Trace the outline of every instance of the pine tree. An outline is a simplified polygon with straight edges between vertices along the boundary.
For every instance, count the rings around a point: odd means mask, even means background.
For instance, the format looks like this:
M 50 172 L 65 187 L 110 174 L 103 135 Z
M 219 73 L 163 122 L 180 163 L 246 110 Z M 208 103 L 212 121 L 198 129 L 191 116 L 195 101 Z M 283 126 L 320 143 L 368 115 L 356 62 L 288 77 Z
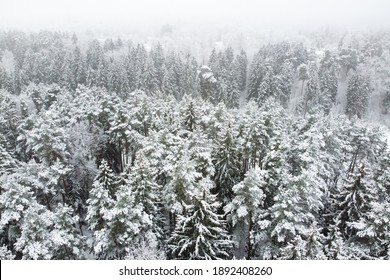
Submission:
M 162 85 L 162 92 L 166 94 L 167 95 L 175 96 L 178 100 L 180 97 L 180 91 L 179 87 L 177 83 L 177 79 L 175 71 L 171 68 L 169 68 L 165 70 L 165 74 L 163 78 Z
M 275 97 L 276 92 L 275 92 L 273 83 L 274 77 L 273 71 L 269 66 L 268 69 L 262 81 L 259 86 L 258 91 L 258 97 L 257 102 L 261 105 L 267 99 L 271 97 Z
M 275 202 L 269 211 L 271 218 L 271 222 L 266 224 L 270 235 L 271 244 L 268 244 L 271 252 L 267 254 L 269 258 L 288 259 L 315 259 L 325 258 L 323 247 L 324 238 L 316 221 L 316 215 L 320 209 L 321 205 L 321 190 L 312 187 L 312 174 L 313 170 L 308 170 L 297 176 L 288 176 L 285 182 L 285 186 L 279 188 L 277 195 L 275 197 Z
M 209 193 L 208 186 L 211 182 L 207 182 L 204 178 L 199 184 L 199 193 L 191 196 L 191 205 L 189 205 L 183 215 L 180 215 L 174 232 L 168 241 L 171 257 L 178 259 L 202 260 L 223 259 L 229 258 L 229 254 L 231 243 L 227 234 L 226 227 L 221 215 L 215 214 L 220 204 L 216 202 L 216 197 Z
M 75 90 L 77 86 L 77 82 L 73 72 L 72 65 L 73 60 L 72 53 L 66 53 L 65 57 L 64 58 L 64 62 L 62 66 L 62 74 L 60 80 L 60 85 L 65 88 L 67 88 L 71 90 Z
M 303 64 L 302 64 L 297 68 L 298 74 L 298 80 L 302 81 L 301 89 L 300 91 L 300 95 L 303 96 L 304 87 L 305 83 L 309 78 L 308 70 L 307 65 Z
M 150 230 L 152 227 L 152 223 L 149 215 L 145 213 L 141 204 L 135 204 L 133 195 L 130 188 L 127 186 L 120 186 L 116 193 L 116 199 L 111 208 L 103 213 L 103 218 L 106 225 L 102 228 L 94 231 L 94 237 L 93 250 L 97 257 L 101 259 L 124 259 L 136 245 L 144 241 L 151 245 L 153 247 L 157 247 L 155 234 Z
M 3 260 L 12 260 L 16 257 L 15 256 L 12 252 L 8 250 L 6 246 L 2 246 L 1 248 L 0 246 L 0 259 Z
M 202 175 L 196 171 L 196 165 L 193 159 L 191 159 L 189 143 L 186 141 L 178 144 L 178 147 L 173 147 L 172 152 L 168 160 L 166 168 L 168 178 L 167 181 L 164 198 L 166 205 L 166 207 L 172 215 L 171 220 L 171 225 L 175 223 L 175 215 L 183 213 L 187 204 L 190 202 L 190 197 L 196 188 L 196 182 L 201 179 Z
M 101 63 L 103 59 L 103 51 L 99 41 L 95 40 L 94 40 L 89 43 L 88 48 L 86 54 L 86 66 L 87 68 L 91 68 L 93 70 L 98 70 L 99 66 Z
M 371 87 L 369 77 L 360 70 L 358 70 L 353 74 L 348 81 L 347 94 L 347 104 L 345 113 L 350 117 L 356 116 L 362 119 L 366 112 L 368 105 L 368 101 L 371 90 Z
M 371 174 L 364 174 L 360 180 L 360 184 L 365 184 L 367 193 L 364 197 L 358 194 L 357 189 L 355 199 L 361 197 L 366 206 L 360 206 L 361 214 L 357 220 L 351 218 L 346 225 L 350 227 L 351 231 L 356 232 L 356 236 L 353 236 L 353 245 L 358 247 L 359 251 L 357 257 L 361 258 L 390 259 L 389 251 L 390 247 L 390 227 L 388 222 L 390 218 L 390 202 L 388 194 L 388 188 L 390 181 L 390 175 L 388 168 L 390 160 L 388 151 L 381 156 L 377 165 L 374 165 L 375 169 Z M 368 172 L 363 169 L 358 172 Z
M 0 188 L 1 192 L 0 197 L 0 208 L 1 212 L 0 223 L 0 237 L 1 243 L 5 245 L 14 253 L 16 252 L 15 243 L 20 237 L 20 235 L 23 217 L 25 216 L 26 210 L 30 207 L 34 207 L 37 205 L 34 201 L 34 194 L 31 186 L 22 184 L 19 178 L 19 174 L 13 173 L 15 174 L 4 175 L 0 176 Z
M 184 63 L 181 75 L 179 76 L 181 81 L 180 83 L 181 93 L 178 99 L 181 100 L 181 99 L 183 95 L 198 96 L 200 90 L 199 87 L 199 81 L 197 73 L 198 65 L 194 57 L 193 58 L 190 54 L 186 54 L 184 58 Z
M 0 182 L 4 191 L 0 196 L 0 206 L 2 214 L 0 225 L 0 231 L 7 234 L 2 236 L 2 243 L 7 244 L 11 251 L 15 253 L 18 258 L 27 259 L 77 259 L 81 257 L 82 243 L 82 238 L 75 227 L 78 217 L 74 215 L 72 210 L 66 206 L 60 206 L 56 209 L 52 211 L 43 205 L 38 203 L 35 196 L 38 190 L 37 178 L 29 174 L 21 173 L 25 170 L 21 169 L 16 171 L 14 174 L 1 177 Z
M 140 207 L 145 214 L 148 215 L 151 222 L 151 227 L 147 230 L 151 233 L 153 232 L 157 237 L 161 237 L 163 231 L 162 228 L 162 223 L 161 210 L 160 208 L 162 199 L 161 196 L 161 191 L 159 186 L 156 182 L 157 171 L 150 164 L 143 152 L 139 152 L 134 166 L 130 172 L 127 185 L 131 188 L 132 195 L 134 198 L 134 204 Z
M 389 224 L 390 214 L 390 201 L 388 199 L 383 201 L 373 201 L 369 204 L 366 215 L 358 220 L 360 221 L 350 223 L 351 227 L 356 230 L 356 237 L 355 244 L 360 245 L 358 248 L 365 253 L 359 252 L 358 255 L 359 258 L 378 259 L 390 259 L 390 228 Z
M 233 70 L 229 70 L 227 71 L 223 71 L 221 75 L 221 80 L 220 78 L 219 84 L 221 95 L 221 100 L 225 103 L 227 107 L 232 108 L 238 108 L 239 104 L 239 99 L 240 95 L 238 86 L 236 82 L 236 74 Z
M 159 90 L 159 84 L 158 77 L 155 66 L 153 62 L 152 58 L 148 57 L 146 61 L 145 68 L 144 72 L 141 75 L 141 82 L 142 86 L 141 89 L 145 91 L 148 94 L 156 94 Z
M 186 130 L 190 132 L 193 132 L 196 128 L 198 123 L 199 115 L 198 109 L 195 103 L 195 100 L 190 99 L 184 105 L 187 105 L 183 111 L 183 125 Z
M 2 175 L 11 173 L 13 169 L 14 169 L 16 165 L 16 161 L 14 159 L 6 150 L 3 146 L 2 136 L 0 133 L 0 176 Z M 1 185 L 0 188 L 1 190 Z
M 160 91 L 162 90 L 162 86 L 164 75 L 164 70 L 165 58 L 163 49 L 162 45 L 159 43 L 155 46 L 154 46 L 150 52 L 150 55 L 153 61 L 157 79 L 158 83 L 158 90 Z
M 286 155 L 286 164 L 280 172 L 279 187 L 274 191 L 275 195 L 273 205 L 265 212 L 271 217 L 264 220 L 262 227 L 266 230 L 267 234 L 263 241 L 270 249 L 264 253 L 266 258 L 294 259 L 310 259 L 319 252 L 322 252 L 317 258 L 325 258 L 323 251 L 323 247 L 324 237 L 321 232 L 321 226 L 317 223 L 319 214 L 323 207 L 323 197 L 325 185 L 323 180 L 320 175 L 323 171 L 322 161 L 318 159 L 324 156 L 321 150 L 322 141 L 322 137 L 315 126 L 311 127 L 313 120 L 309 120 L 302 125 L 302 120 L 297 122 L 298 127 L 294 128 L 295 132 L 290 141 L 290 148 Z
M 244 180 L 233 187 L 234 196 L 232 202 L 228 204 L 224 207 L 225 212 L 229 214 L 233 227 L 235 227 L 236 236 L 238 244 L 236 249 L 238 252 L 240 258 L 241 256 L 243 248 L 245 248 L 245 257 L 250 260 L 254 255 L 254 246 L 255 246 L 253 238 L 254 232 L 253 233 L 255 223 L 259 214 L 260 205 L 262 206 L 265 198 L 263 189 L 265 181 L 264 180 L 265 172 L 257 169 L 249 169 Z M 245 239 L 241 239 L 244 235 Z
M 347 240 L 356 235 L 356 230 L 352 228 L 349 224 L 355 222 L 359 221 L 360 218 L 363 218 L 368 209 L 370 202 L 374 200 L 372 190 L 373 192 L 373 187 L 368 184 L 366 173 L 367 172 L 363 163 L 359 168 L 356 174 L 352 174 L 348 177 L 346 182 L 340 189 L 338 194 L 338 198 L 339 206 L 337 218 L 337 224 L 341 232 L 346 240 Z
M 200 94 L 203 99 L 203 100 L 208 101 L 215 105 L 221 101 L 221 90 L 218 83 L 213 71 L 208 67 L 206 66 L 202 66 L 199 73 L 200 85 Z
M 325 242 L 325 252 L 328 260 L 337 260 L 348 259 L 348 247 L 337 226 L 333 224 L 329 224 L 328 229 L 329 227 Z
M 294 72 L 293 65 L 289 62 L 285 62 L 282 66 L 281 71 L 280 73 L 274 76 L 273 83 L 273 89 L 275 92 L 274 94 L 279 101 L 280 99 L 280 102 L 284 108 L 287 108 L 290 98 L 292 90 L 294 79 Z
M 210 68 L 211 71 L 218 77 L 220 73 L 220 66 L 219 55 L 215 49 L 215 47 L 211 52 L 208 62 L 208 64 Z
M 326 51 L 324 58 L 320 61 L 319 76 L 319 84 L 321 94 L 319 101 L 325 112 L 328 113 L 335 102 L 338 89 L 338 82 L 339 68 L 337 64 L 336 59 L 330 51 Z
M 75 215 L 73 209 L 67 206 L 59 205 L 54 213 L 53 218 L 53 228 L 50 233 L 50 237 L 53 243 L 53 247 L 52 252 L 54 259 L 64 260 L 65 259 L 78 259 L 83 258 L 84 244 L 83 246 L 85 240 L 83 236 L 81 236 L 80 232 L 76 227 L 79 221 L 79 216 Z
M 224 206 L 231 201 L 233 196 L 233 192 L 232 187 L 238 182 L 239 178 L 240 168 L 238 156 L 238 144 L 232 128 L 229 123 L 229 126 L 221 132 L 217 140 L 217 146 L 214 153 L 215 168 L 216 172 L 215 173 L 214 180 L 216 183 L 216 188 L 218 199 Z
M 383 110 L 385 114 L 388 114 L 390 111 L 390 91 L 387 91 L 384 95 L 382 103 Z
M 8 74 L 2 65 L 0 65 L 0 89 L 4 89 L 9 90 L 11 87 L 11 83 L 10 78 Z
M 263 56 L 261 52 L 259 51 L 255 56 L 251 64 L 248 81 L 248 95 L 247 100 L 254 99 L 254 100 L 258 99 L 259 95 L 259 88 L 266 73 L 268 69 L 265 66 L 265 64 Z
M 247 69 L 248 61 L 246 53 L 244 50 L 241 50 L 239 54 L 238 53 L 235 59 L 234 66 L 234 67 L 236 75 L 236 82 L 240 91 L 244 91 L 246 89 L 247 81 Z
M 22 259 L 31 259 L 35 260 L 42 259 L 52 259 L 53 255 L 53 250 L 51 242 L 50 233 L 48 229 L 52 226 L 53 222 L 53 216 L 52 212 L 48 211 L 41 205 L 35 204 L 26 209 L 24 214 L 24 218 L 20 228 L 21 232 L 20 236 L 15 244 L 15 249 L 22 253 Z
M 110 168 L 105 160 L 103 160 L 100 165 L 99 172 L 94 181 L 90 192 L 90 196 L 87 202 L 87 210 L 86 221 L 90 230 L 94 232 L 92 239 L 89 244 L 96 253 L 100 253 L 99 247 L 101 247 L 99 237 L 99 231 L 104 230 L 107 226 L 107 216 L 109 215 L 109 211 L 114 207 L 115 203 L 114 197 L 115 193 L 115 178 Z
M 355 49 L 350 48 L 346 49 L 347 48 L 343 48 L 339 51 L 339 55 L 340 64 L 344 73 L 344 77 L 346 77 L 350 71 L 351 70 L 356 70 L 356 69 L 358 65 L 358 59 L 357 50 Z
M 306 114 L 307 113 L 313 111 L 318 104 L 319 100 L 319 90 L 320 90 L 319 86 L 318 72 L 317 68 L 314 64 L 310 64 L 308 71 L 308 75 L 305 93 L 304 98 L 304 110 L 303 114 L 305 118 Z

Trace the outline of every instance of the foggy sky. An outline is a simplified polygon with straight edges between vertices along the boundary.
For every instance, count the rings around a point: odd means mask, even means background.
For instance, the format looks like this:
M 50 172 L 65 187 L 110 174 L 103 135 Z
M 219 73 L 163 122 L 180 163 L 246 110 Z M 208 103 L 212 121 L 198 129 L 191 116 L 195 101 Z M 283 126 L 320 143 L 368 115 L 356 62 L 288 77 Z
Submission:
M 351 29 L 384 29 L 390 28 L 390 0 L 384 0 L 234 0 L 113 0 L 0 0 L 0 30 L 15 29 L 29 30 L 50 29 L 107 28 L 106 29 L 147 28 L 164 24 L 171 24 L 200 26 L 212 28 L 224 26 L 253 27 L 262 27 L 270 29 L 287 28 L 308 29 L 325 27 Z

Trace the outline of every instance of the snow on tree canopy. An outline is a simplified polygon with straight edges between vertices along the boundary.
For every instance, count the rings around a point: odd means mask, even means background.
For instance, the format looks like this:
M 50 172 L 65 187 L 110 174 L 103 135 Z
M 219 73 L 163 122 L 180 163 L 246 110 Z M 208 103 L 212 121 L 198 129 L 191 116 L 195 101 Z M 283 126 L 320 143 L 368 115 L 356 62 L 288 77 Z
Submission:
M 182 36 L 181 30 L 170 30 L 162 40 L 150 37 L 143 40 L 141 32 L 138 36 L 97 38 L 91 31 L 88 36 L 46 31 L 39 32 L 0 31 L 0 259 L 389 259 L 390 128 L 390 37 L 388 32 L 338 34 L 331 30 L 321 33 L 302 33 L 293 40 L 274 37 L 230 34 L 228 30 L 214 37 L 209 31 L 171 41 L 169 36 Z

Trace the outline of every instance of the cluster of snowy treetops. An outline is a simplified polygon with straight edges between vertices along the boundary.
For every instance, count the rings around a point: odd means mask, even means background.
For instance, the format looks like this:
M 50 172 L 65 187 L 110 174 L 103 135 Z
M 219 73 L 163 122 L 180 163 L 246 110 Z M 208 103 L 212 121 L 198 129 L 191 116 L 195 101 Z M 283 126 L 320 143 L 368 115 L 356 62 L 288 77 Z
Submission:
M 62 33 L 38 33 L 2 32 L 0 36 L 0 56 L 12 61 L 12 67 L 3 62 L 0 72 L 0 259 L 324 259 L 390 259 L 390 153 L 385 137 L 386 129 L 364 120 L 373 94 L 380 97 L 378 110 L 385 116 L 390 113 L 390 37 L 385 34 L 343 40 L 335 50 L 326 50 L 321 55 L 299 43 L 281 43 L 264 46 L 249 60 L 244 50 L 235 51 L 231 48 L 212 52 L 206 66 L 199 64 L 190 54 L 174 53 L 157 44 L 148 50 L 142 45 L 108 39 L 104 42 L 94 40 L 83 50 L 78 47 L 77 37 Z M 344 114 L 334 113 L 341 87 L 345 88 Z

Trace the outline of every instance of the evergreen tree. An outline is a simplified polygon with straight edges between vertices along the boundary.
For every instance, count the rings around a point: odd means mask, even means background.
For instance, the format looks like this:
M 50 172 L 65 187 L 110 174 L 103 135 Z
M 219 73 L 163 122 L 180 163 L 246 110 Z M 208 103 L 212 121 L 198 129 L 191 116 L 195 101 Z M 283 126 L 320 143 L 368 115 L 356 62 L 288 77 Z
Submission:
M 233 192 L 232 187 L 237 183 L 240 178 L 240 168 L 238 156 L 238 144 L 232 128 L 229 123 L 229 126 L 220 133 L 220 137 L 217 138 L 217 146 L 215 150 L 214 156 L 215 166 L 215 173 L 214 180 L 216 183 L 216 188 L 217 196 L 219 200 L 224 206 L 231 201 L 233 196 Z
M 319 71 L 319 84 L 321 94 L 319 101 L 325 112 L 328 113 L 335 102 L 338 89 L 338 76 L 339 68 L 335 57 L 330 51 L 326 51 L 324 57 L 321 61 Z
M 274 75 L 272 69 L 269 67 L 262 81 L 259 86 L 258 93 L 258 102 L 261 106 L 261 103 L 265 101 L 267 98 L 274 97 L 276 93 L 274 89 L 274 83 L 273 85 Z
M 274 94 L 279 101 L 280 99 L 280 102 L 284 108 L 287 108 L 290 97 L 291 96 L 294 79 L 294 71 L 293 66 L 290 62 L 286 61 L 288 62 L 283 63 L 280 74 L 274 76 L 273 83 L 273 89 L 275 92 Z
M 160 92 L 162 89 L 162 85 L 164 77 L 164 70 L 165 58 L 163 48 L 161 44 L 160 43 L 155 46 L 154 46 L 150 52 L 150 55 L 153 61 L 157 79 L 158 89 Z
M 149 233 L 147 234 L 153 234 L 157 237 L 161 237 L 163 231 L 162 228 L 162 219 L 160 206 L 162 201 L 160 188 L 156 182 L 157 170 L 155 170 L 142 152 L 139 152 L 134 166 L 130 172 L 128 181 L 128 185 L 131 189 L 132 195 L 134 199 L 134 204 L 140 207 L 145 214 L 149 216 L 151 227 L 147 229 Z
M 174 232 L 168 241 L 171 257 L 178 259 L 207 260 L 218 259 L 225 259 L 229 258 L 229 254 L 231 243 L 227 234 L 226 227 L 221 215 L 216 214 L 219 204 L 214 196 L 208 190 L 210 182 L 206 181 L 209 179 L 204 179 L 199 182 L 199 194 L 192 194 L 191 203 L 187 208 L 183 215 L 180 215 Z
M 370 202 L 374 200 L 373 195 L 373 186 L 370 186 L 370 182 L 367 178 L 365 165 L 363 163 L 355 174 L 350 174 L 345 184 L 340 189 L 337 197 L 339 204 L 337 219 L 336 221 L 339 228 L 345 239 L 348 240 L 354 236 L 356 236 L 356 230 L 351 227 L 349 223 L 357 222 L 361 218 L 363 218 L 368 209 Z
M 298 74 L 298 80 L 300 80 L 302 84 L 301 85 L 300 95 L 303 96 L 304 87 L 305 83 L 309 78 L 308 68 L 307 65 L 303 64 L 302 64 L 297 68 Z
M 263 57 L 261 52 L 259 51 L 255 56 L 251 64 L 248 81 L 248 95 L 247 100 L 254 99 L 256 100 L 259 96 L 259 88 L 266 73 L 268 69 L 265 66 L 264 58 Z
M 142 86 L 141 89 L 145 91 L 148 94 L 156 94 L 159 90 L 159 83 L 157 73 L 153 61 L 149 56 L 146 62 L 144 71 L 141 75 L 141 82 Z
M 271 221 L 268 225 L 267 230 L 271 236 L 267 237 L 273 240 L 268 244 L 270 252 L 266 253 L 267 258 L 290 259 L 318 259 L 325 258 L 323 247 L 324 238 L 316 221 L 316 214 L 320 210 L 321 204 L 320 196 L 322 191 L 311 187 L 314 182 L 310 182 L 313 170 L 303 171 L 300 176 L 288 176 L 284 186 L 279 188 L 277 195 L 275 197 L 275 202 L 269 211 L 271 217 Z
M 371 90 L 371 87 L 369 77 L 360 70 L 358 70 L 353 74 L 348 81 L 347 94 L 347 104 L 345 113 L 351 117 L 356 116 L 361 119 L 365 114 L 368 106 L 368 101 Z
M 165 70 L 165 74 L 162 83 L 162 92 L 166 94 L 167 95 L 175 96 L 178 100 L 180 96 L 180 89 L 177 83 L 177 79 L 175 71 L 171 68 L 169 68 Z
M 196 128 L 198 123 L 199 115 L 198 109 L 194 102 L 195 101 L 190 99 L 188 102 L 188 104 L 183 112 L 183 125 L 186 130 L 190 132 L 193 132 Z
M 187 95 L 198 96 L 199 92 L 199 81 L 197 73 L 198 65 L 194 57 L 193 58 L 190 54 L 186 54 L 184 58 L 184 63 L 181 75 L 180 74 L 181 81 L 180 83 L 181 93 L 178 99 L 181 100 L 182 95 Z
M 113 208 L 115 201 L 114 202 L 115 188 L 115 178 L 110 168 L 105 160 L 103 160 L 100 165 L 99 172 L 94 181 L 90 192 L 90 196 L 87 202 L 87 211 L 86 222 L 88 223 L 88 227 L 93 231 L 96 232 L 103 229 L 107 226 L 107 222 L 105 216 L 107 216 L 109 211 Z M 98 238 L 94 234 L 94 239 Z M 92 248 L 96 246 L 96 244 L 90 245 L 94 246 Z
M 144 241 L 154 247 L 156 246 L 156 237 L 151 231 L 152 223 L 149 215 L 145 213 L 142 205 L 135 203 L 133 195 L 130 188 L 127 186 L 120 186 L 116 193 L 116 201 L 112 203 L 112 206 L 102 213 L 105 225 L 100 229 L 95 229 L 94 236 L 93 250 L 97 257 L 101 259 L 124 259 L 132 250 L 138 244 Z
M 218 86 L 218 82 L 214 74 L 210 68 L 206 66 L 202 66 L 199 73 L 200 83 L 200 94 L 203 99 L 203 100 L 211 102 L 212 104 L 216 104 L 221 101 L 221 96 L 220 87 Z
M 232 222 L 233 227 L 235 227 L 237 241 L 235 240 L 238 244 L 236 250 L 239 257 L 242 257 L 242 251 L 245 247 L 245 258 L 250 259 L 254 257 L 254 246 L 255 246 L 253 238 L 254 234 L 254 224 L 258 217 L 260 208 L 263 204 L 265 198 L 263 189 L 265 181 L 264 180 L 265 173 L 257 169 L 250 169 L 246 175 L 244 180 L 233 187 L 234 196 L 232 202 L 226 205 L 224 209 L 226 213 L 228 213 Z
M 237 108 L 239 105 L 239 99 L 240 95 L 238 86 L 236 82 L 236 73 L 232 70 L 229 71 L 223 72 L 222 71 L 221 80 L 219 83 L 221 95 L 221 100 L 225 103 L 227 107 L 232 108 Z
M 22 173 L 25 170 L 16 170 L 15 174 L 2 176 L 0 180 L 4 192 L 0 196 L 0 206 L 2 214 L 1 221 L 1 231 L 7 235 L 1 235 L 2 243 L 7 245 L 19 258 L 26 259 L 77 259 L 83 257 L 80 251 L 82 248 L 82 238 L 75 227 L 78 217 L 74 215 L 71 209 L 66 206 L 61 206 L 52 211 L 43 205 L 38 203 L 35 196 L 38 190 L 39 185 L 36 178 L 30 174 Z
M 15 168 L 17 163 L 16 162 L 14 158 L 9 154 L 3 146 L 2 136 L 0 133 L 0 176 L 2 175 L 11 173 L 14 168 Z M 1 190 L 1 185 L 0 188 Z
M 240 91 L 244 91 L 246 89 L 247 81 L 247 69 L 248 61 L 246 53 L 244 50 L 241 50 L 239 54 L 238 53 L 235 59 L 234 66 L 234 67 L 236 75 L 236 82 Z
M 103 59 L 103 51 L 99 41 L 95 40 L 94 40 L 89 43 L 88 48 L 86 52 L 86 67 L 96 71 L 97 70 L 99 69 L 99 65 L 100 65 Z M 79 52 L 76 50 L 75 48 L 75 52 Z
M 322 138 L 315 126 L 313 128 L 310 120 L 302 125 L 302 120 L 297 122 L 298 127 L 296 127 L 290 143 L 290 148 L 286 156 L 287 169 L 281 170 L 279 175 L 281 179 L 279 187 L 273 192 L 275 193 L 273 205 L 267 211 L 271 219 L 265 219 L 261 226 L 266 230 L 268 236 L 262 237 L 264 242 L 269 247 L 268 251 L 263 252 L 265 258 L 298 259 L 311 259 L 318 253 L 317 259 L 325 258 L 323 247 L 324 237 L 321 232 L 321 227 L 317 223 L 319 214 L 323 206 L 323 197 L 325 185 L 323 180 L 320 175 L 323 171 L 322 161 L 318 159 L 324 156 L 321 150 Z
M 314 64 L 310 64 L 308 71 L 308 75 L 305 93 L 304 100 L 304 112 L 303 114 L 305 118 L 306 114 L 306 113 L 312 111 L 317 105 L 318 107 L 319 97 L 319 85 L 318 72 L 317 68 Z
M 202 175 L 196 171 L 196 164 L 191 158 L 189 145 L 188 141 L 182 141 L 178 147 L 174 147 L 166 168 L 168 178 L 165 190 L 164 200 L 166 201 L 166 206 L 172 215 L 171 220 L 171 225 L 175 225 L 175 215 L 183 213 L 185 210 L 186 205 L 190 204 L 190 199 L 191 193 L 195 192 L 197 181 L 201 179 Z

